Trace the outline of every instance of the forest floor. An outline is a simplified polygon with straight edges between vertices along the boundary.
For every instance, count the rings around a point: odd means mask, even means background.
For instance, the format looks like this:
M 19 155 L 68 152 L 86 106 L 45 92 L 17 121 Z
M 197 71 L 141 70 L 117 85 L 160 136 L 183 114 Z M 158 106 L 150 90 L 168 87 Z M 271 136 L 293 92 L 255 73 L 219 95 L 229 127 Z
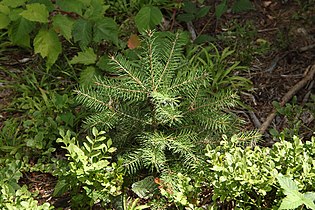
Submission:
M 210 35 L 216 39 L 215 45 L 220 49 L 230 46 L 232 49 L 235 45 L 236 54 L 241 61 L 249 66 L 249 70 L 241 74 L 253 82 L 253 91 L 242 94 L 243 102 L 252 108 L 252 112 L 257 118 L 260 123 L 264 122 L 273 109 L 273 102 L 276 101 L 280 102 L 286 93 L 297 83 L 303 79 L 308 72 L 310 66 L 315 65 L 315 2 L 310 2 L 306 5 L 297 1 L 290 1 L 282 4 L 280 0 L 260 1 L 253 1 L 255 10 L 249 12 L 237 14 L 227 13 L 217 20 L 214 14 L 209 14 L 208 16 L 194 22 L 194 29 L 197 34 L 201 33 Z M 49 174 L 37 173 L 28 173 L 21 182 L 28 185 L 30 191 L 38 191 L 40 202 L 49 202 L 57 179 Z M 14 93 L 12 89 L 8 88 L 1 88 L 5 84 L 1 82 L 15 80 L 4 72 L 0 71 L 0 130 L 6 118 L 14 116 L 19 117 L 19 113 L 15 113 L 5 109 L 11 102 Z M 296 94 L 298 104 L 304 106 L 311 92 L 314 93 L 314 81 L 311 81 Z M 314 131 L 314 116 L 310 116 L 309 113 L 301 113 L 308 116 L 305 117 L 305 125 L 310 129 L 305 129 L 305 138 L 310 138 Z M 247 111 L 238 113 L 247 121 L 248 129 L 257 128 L 257 123 L 252 122 L 256 120 Z M 275 127 L 279 130 L 283 129 L 288 122 L 282 117 L 278 116 L 272 122 L 271 127 Z M 7 57 L 12 58 L 12 62 L 23 59 L 24 55 L 18 54 L 12 50 Z M 12 66 L 4 66 L 5 68 L 24 69 L 24 65 L 20 64 Z M 268 49 L 262 53 L 256 51 L 263 50 L 261 43 L 265 44 Z M 213 5 L 214 0 L 209 0 L 204 3 L 206 5 Z M 187 27 L 185 25 L 176 23 L 174 27 Z M 8 59 L 4 62 L 8 63 Z

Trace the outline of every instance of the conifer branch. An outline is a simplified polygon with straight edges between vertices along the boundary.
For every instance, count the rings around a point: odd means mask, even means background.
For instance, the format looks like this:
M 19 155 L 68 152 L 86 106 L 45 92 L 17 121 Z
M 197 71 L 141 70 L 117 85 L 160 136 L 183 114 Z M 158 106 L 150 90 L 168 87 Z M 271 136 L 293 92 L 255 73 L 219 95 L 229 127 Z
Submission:
M 159 79 L 155 89 L 153 90 L 156 90 L 161 82 L 163 78 L 165 73 L 167 70 L 169 65 L 175 49 L 175 47 L 179 37 L 179 33 L 177 33 L 175 39 L 174 39 L 172 47 L 166 63 L 162 72 Z
M 113 60 L 120 68 L 121 69 L 125 72 L 138 84 L 144 89 L 146 90 L 146 88 L 143 84 L 140 79 L 136 77 L 132 74 L 131 73 L 131 72 L 126 69 L 118 60 L 117 61 L 113 55 L 111 58 L 112 62 Z
M 115 86 L 107 85 L 102 83 L 96 82 L 94 83 L 98 86 L 100 86 L 106 88 L 114 89 L 126 92 L 135 93 L 141 93 L 148 94 L 148 92 L 141 90 L 135 90 L 124 88 L 119 87 Z

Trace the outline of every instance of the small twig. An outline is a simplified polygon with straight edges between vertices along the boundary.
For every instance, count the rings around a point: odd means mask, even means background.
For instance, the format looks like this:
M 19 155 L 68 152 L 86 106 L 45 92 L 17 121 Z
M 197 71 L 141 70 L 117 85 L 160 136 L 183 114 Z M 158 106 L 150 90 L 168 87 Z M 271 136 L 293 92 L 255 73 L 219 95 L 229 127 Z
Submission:
M 249 111 L 249 115 L 252 121 L 256 128 L 260 128 L 261 127 L 261 123 L 254 112 L 253 111 Z
M 306 71 L 308 71 L 307 75 L 295 85 L 285 94 L 280 103 L 280 106 L 284 106 L 296 93 L 310 81 L 313 79 L 315 72 L 315 65 L 311 66 L 313 67 L 308 67 Z M 267 129 L 276 115 L 276 111 L 274 108 L 273 110 L 269 115 L 265 121 L 261 126 L 259 130 L 261 134 L 264 134 Z M 310 69 L 309 71 L 307 70 Z
M 304 105 L 308 100 L 311 94 L 313 86 L 314 86 L 314 79 L 309 85 L 307 89 L 308 92 L 306 93 L 302 101 L 302 106 L 304 106 Z
M 195 40 L 197 36 L 195 30 L 191 21 L 190 21 L 188 22 L 187 23 L 187 27 L 189 32 L 190 32 L 192 39 L 193 42 Z
M 299 48 L 300 53 L 301 52 L 304 52 L 313 48 L 315 48 L 315 44 L 313 44 L 311 45 L 306 46 Z

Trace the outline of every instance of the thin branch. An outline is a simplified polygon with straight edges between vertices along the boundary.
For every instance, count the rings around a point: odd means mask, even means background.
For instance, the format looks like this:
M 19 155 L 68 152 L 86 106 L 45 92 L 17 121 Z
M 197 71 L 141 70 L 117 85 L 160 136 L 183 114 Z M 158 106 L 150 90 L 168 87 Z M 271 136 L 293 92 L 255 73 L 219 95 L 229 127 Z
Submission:
M 102 83 L 96 82 L 95 81 L 95 85 L 107 88 L 110 88 L 120 90 L 126 92 L 141 93 L 148 94 L 148 92 L 140 90 L 135 90 L 124 88 L 119 87 L 115 86 L 106 85 Z
M 284 106 L 294 95 L 310 81 L 313 79 L 315 72 L 315 65 L 314 65 L 311 67 L 309 66 L 306 71 L 308 71 L 308 72 L 305 77 L 301 80 L 295 85 L 285 94 L 280 103 L 280 106 Z M 273 110 L 269 115 L 265 121 L 261 126 L 259 130 L 260 134 L 264 134 L 267 129 L 275 117 L 276 115 L 276 111 L 274 108 Z

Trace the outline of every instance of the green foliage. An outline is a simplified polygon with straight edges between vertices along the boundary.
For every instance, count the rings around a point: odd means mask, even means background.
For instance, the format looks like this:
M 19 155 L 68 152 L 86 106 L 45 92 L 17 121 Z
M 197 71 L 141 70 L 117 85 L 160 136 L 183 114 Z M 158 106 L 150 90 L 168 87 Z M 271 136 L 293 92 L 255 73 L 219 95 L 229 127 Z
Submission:
M 188 175 L 184 175 L 180 173 L 179 173 L 172 176 L 165 177 L 165 179 L 162 178 L 159 189 L 160 189 L 161 195 L 165 196 L 167 198 L 168 202 L 174 203 L 178 206 L 183 207 L 189 207 L 192 209 L 198 209 L 196 208 L 199 204 L 199 200 L 198 199 L 201 194 L 201 187 L 200 183 L 196 180 L 192 180 Z
M 4 210 L 27 210 L 31 209 L 38 210 L 45 210 L 52 209 L 49 203 L 45 203 L 41 205 L 38 205 L 38 201 L 34 200 L 33 196 L 27 189 L 26 184 L 22 187 L 18 184 L 19 180 L 22 176 L 21 172 L 25 166 L 23 161 L 17 159 L 5 158 L 0 158 L 0 208 Z M 18 155 L 15 157 L 18 158 Z
M 137 194 L 138 197 L 147 199 L 153 195 L 157 190 L 157 185 L 154 181 L 154 177 L 153 176 L 149 176 L 145 178 L 144 179 L 139 181 L 132 184 L 132 188 L 131 188 L 133 192 Z
M 192 64 L 183 54 L 183 48 L 187 41 L 186 33 L 156 33 L 148 32 L 143 42 L 143 47 L 134 52 L 138 55 L 135 60 L 122 55 L 112 56 L 107 70 L 116 76 L 108 77 L 98 77 L 95 83 L 76 91 L 78 101 L 96 113 L 87 119 L 88 126 L 97 126 L 107 131 L 113 140 L 114 144 L 125 157 L 125 167 L 132 173 L 143 167 L 153 171 L 156 170 L 161 172 L 175 164 L 183 164 L 192 168 L 199 163 L 197 154 L 204 148 L 204 142 L 215 142 L 222 133 L 236 132 L 239 121 L 236 117 L 228 112 L 229 108 L 236 106 L 238 97 L 234 91 L 230 89 L 229 81 L 224 82 L 224 85 L 218 84 L 221 88 L 212 87 L 211 82 L 215 79 L 211 73 L 215 67 L 202 62 Z M 213 54 L 213 63 L 224 60 L 228 50 L 223 55 Z M 221 65 L 217 65 L 217 70 L 222 73 Z M 230 68 L 236 68 L 237 64 Z
M 197 19 L 201 18 L 207 15 L 210 9 L 210 6 L 203 6 L 199 8 L 197 5 L 197 3 L 193 3 L 195 2 L 185 0 L 183 3 L 183 7 L 182 8 L 184 12 L 183 14 L 179 14 L 177 17 L 178 20 L 186 22 L 193 21 Z
M 308 192 L 303 194 L 299 192 L 299 190 L 297 184 L 288 177 L 286 177 L 281 174 L 277 176 L 278 181 L 282 189 L 283 188 L 284 189 L 284 193 L 286 196 L 282 201 L 281 205 L 280 205 L 279 209 L 295 209 L 302 205 L 306 205 L 306 207 L 307 207 L 314 210 L 315 208 L 314 199 L 315 201 L 315 193 L 313 192 Z
M 47 0 L 39 1 L 34 1 L 29 0 L 25 1 L 19 1 L 15 5 L 9 1 L 2 1 L 0 4 L 0 17 L 1 21 L 0 28 L 8 30 L 8 35 L 12 44 L 30 48 L 31 41 L 33 38 L 34 52 L 40 54 L 43 58 L 47 58 L 47 68 L 51 68 L 62 52 L 62 47 L 61 36 L 69 42 L 62 45 L 72 44 L 73 41 L 79 44 L 82 50 L 84 50 L 91 45 L 96 43 L 98 44 L 105 40 L 118 46 L 118 27 L 116 23 L 112 18 L 104 17 L 105 11 L 109 8 L 103 1 L 97 0 L 86 1 L 74 0 L 64 1 L 66 0 L 60 0 L 52 2 Z
M 315 145 L 315 138 L 304 143 L 299 138 L 295 136 L 292 143 L 282 139 L 271 148 L 249 147 L 241 147 L 238 139 L 235 135 L 231 140 L 224 140 L 219 147 L 215 147 L 208 145 L 206 155 L 209 159 L 207 160 L 210 165 L 210 172 L 206 172 L 209 181 L 213 187 L 213 200 L 220 199 L 220 201 L 234 201 L 237 208 L 255 207 L 260 208 L 266 205 L 266 199 L 273 198 L 280 195 L 274 195 L 274 186 L 277 185 L 277 178 L 280 173 L 292 177 L 302 191 L 314 189 L 314 179 L 315 171 L 313 166 L 315 154 L 313 149 Z M 275 198 L 273 206 L 280 205 Z
M 310 123 L 309 118 L 310 120 L 315 113 L 314 110 L 314 96 L 313 98 L 311 97 L 310 101 L 307 103 L 305 107 L 303 107 L 297 103 L 297 98 L 293 96 L 291 103 L 286 103 L 285 106 L 281 106 L 279 102 L 273 102 L 273 104 L 276 110 L 278 115 L 284 118 L 283 121 L 283 127 L 284 127 L 280 133 L 276 128 L 274 128 L 270 129 L 270 133 L 271 133 L 273 137 L 278 138 L 282 135 L 285 135 L 285 137 L 293 138 L 292 137 L 301 133 L 302 129 L 307 129 L 311 133 L 313 132 L 315 127 Z
M 152 28 L 161 22 L 163 17 L 161 12 L 157 7 L 149 6 L 144 6 L 146 7 L 142 7 L 141 9 L 138 13 L 135 18 L 135 22 L 137 27 L 140 32 L 144 32 L 145 30 L 154 29 Z
M 233 4 L 231 8 L 233 12 L 237 13 L 247 11 L 253 9 L 252 4 L 250 0 L 237 0 L 233 1 Z M 228 0 L 222 0 L 221 3 L 216 6 L 215 11 L 216 18 L 219 19 L 228 9 Z
M 66 155 L 69 157 L 69 171 L 64 174 L 60 174 L 59 181 L 55 189 L 55 196 L 64 190 L 61 188 L 71 187 L 71 183 L 77 186 L 79 184 L 85 190 L 85 194 L 91 199 L 89 203 L 91 206 L 100 201 L 107 203 L 111 201 L 110 197 L 119 195 L 121 192 L 121 188 L 123 181 L 123 175 L 120 164 L 120 161 L 116 162 L 110 162 L 111 155 L 116 149 L 110 145 L 112 145 L 112 141 L 104 136 L 105 132 L 101 131 L 100 132 L 95 128 L 92 129 L 93 139 L 87 136 L 85 141 L 83 141 L 81 146 L 79 145 L 77 140 L 73 137 L 71 139 L 71 132 L 64 133 L 63 131 L 59 132 L 62 138 L 58 138 L 57 142 L 66 144 L 64 148 L 70 153 Z
M 223 46 L 228 47 L 235 50 L 238 54 L 235 54 L 236 59 L 242 61 L 242 65 L 249 65 L 253 60 L 254 56 L 262 56 L 271 51 L 271 44 L 266 40 L 262 39 L 259 35 L 255 26 L 253 22 L 247 21 L 244 23 L 240 23 L 236 20 L 232 20 L 227 22 L 225 26 L 228 29 L 224 32 L 223 32 L 216 37 L 218 42 L 222 43 Z

